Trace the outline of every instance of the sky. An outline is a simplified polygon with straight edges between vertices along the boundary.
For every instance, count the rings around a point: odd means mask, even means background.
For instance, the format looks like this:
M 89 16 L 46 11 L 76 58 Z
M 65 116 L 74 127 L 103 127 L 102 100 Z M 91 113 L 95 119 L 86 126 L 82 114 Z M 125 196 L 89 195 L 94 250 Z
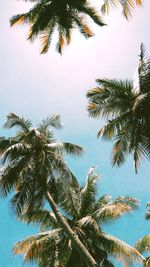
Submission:
M 135 75 L 137 69 L 139 49 L 141 41 L 150 52 L 150 40 L 149 36 L 150 18 L 150 2 L 145 0 L 142 8 L 136 9 L 131 19 L 127 22 L 121 14 L 121 9 L 113 10 L 110 15 L 104 18 L 107 24 L 105 27 L 98 27 L 92 24 L 92 28 L 95 33 L 95 37 L 85 40 L 76 30 L 73 34 L 70 46 L 66 47 L 62 56 L 55 52 L 55 37 L 49 52 L 45 55 L 40 55 L 39 51 L 39 41 L 31 43 L 26 40 L 28 27 L 18 27 L 10 28 L 9 24 L 9 20 L 12 15 L 27 11 L 30 5 L 25 1 L 6 0 L 0 2 L 0 8 L 1 12 L 0 21 L 1 42 L 0 43 L 0 105 L 1 109 L 0 116 L 0 136 L 8 136 L 10 132 L 3 129 L 2 126 L 7 116 L 10 112 L 14 112 L 19 115 L 31 119 L 35 125 L 42 119 L 56 112 L 61 114 L 64 129 L 56 132 L 56 136 L 62 140 L 76 143 L 82 145 L 85 149 L 85 154 L 79 159 L 69 158 L 68 161 L 69 166 L 76 175 L 81 183 L 84 184 L 88 170 L 92 166 L 96 166 L 97 172 L 101 174 L 101 178 L 98 187 L 99 196 L 106 193 L 114 197 L 128 195 L 138 198 L 141 202 L 138 211 L 124 217 L 114 224 L 103 228 L 108 232 L 133 245 L 140 237 L 150 233 L 150 223 L 144 219 L 144 214 L 146 210 L 146 203 L 150 201 L 150 191 L 149 162 L 144 161 L 141 166 L 137 175 L 134 172 L 132 159 L 129 157 L 125 165 L 120 168 L 111 168 L 111 152 L 112 144 L 100 140 L 96 138 L 97 130 L 105 123 L 99 119 L 95 120 L 89 117 L 86 108 L 87 104 L 86 91 L 96 85 L 95 79 L 104 77 L 115 78 L 127 78 L 132 79 Z M 17 221 L 9 205 L 9 199 L 1 199 L 0 212 L 0 266 L 11 267 L 20 267 L 24 265 L 21 257 L 14 257 L 11 252 L 13 244 L 29 235 L 37 232 L 36 227 L 26 225 Z M 96 4 L 101 4 L 100 0 Z

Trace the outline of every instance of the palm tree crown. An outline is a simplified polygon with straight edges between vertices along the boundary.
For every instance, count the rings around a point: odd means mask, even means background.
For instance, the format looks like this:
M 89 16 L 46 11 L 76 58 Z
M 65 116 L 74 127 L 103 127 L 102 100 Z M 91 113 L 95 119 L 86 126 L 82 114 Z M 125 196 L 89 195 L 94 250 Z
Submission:
M 133 248 L 122 241 L 112 236 L 105 233 L 101 228 L 104 223 L 108 223 L 113 221 L 120 217 L 120 216 L 133 210 L 137 207 L 137 200 L 130 197 L 119 197 L 113 200 L 107 194 L 97 199 L 96 196 L 96 183 L 98 178 L 97 174 L 92 173 L 88 175 L 86 185 L 81 188 L 76 180 L 70 185 L 70 188 L 66 187 L 66 183 L 59 181 L 57 186 L 61 188 L 58 201 L 60 206 L 64 212 L 66 219 L 73 230 L 80 238 L 90 253 L 95 259 L 99 266 L 108 267 L 114 267 L 109 258 L 111 256 L 122 262 L 128 267 L 134 261 L 142 261 L 141 255 Z M 22 214 L 20 219 L 29 223 L 37 223 L 41 226 L 42 232 L 36 235 L 31 236 L 16 244 L 12 251 L 16 254 L 24 254 L 24 261 L 36 261 L 40 267 L 58 266 L 65 267 L 87 267 L 80 255 L 72 245 L 71 241 L 65 234 L 62 228 L 58 224 L 55 215 L 47 210 L 36 209 L 31 212 Z
M 1 137 L 0 144 L 0 150 L 3 166 L 1 173 L 0 188 L 3 195 L 5 196 L 12 191 L 17 191 L 12 199 L 12 203 L 17 213 L 21 213 L 22 209 L 32 207 L 34 203 L 42 205 L 47 191 L 52 190 L 55 183 L 54 174 L 56 170 L 63 179 L 64 176 L 72 179 L 73 175 L 67 166 L 64 160 L 64 153 L 67 153 L 79 156 L 83 151 L 82 147 L 69 143 L 64 142 L 59 142 L 55 139 L 52 128 L 60 129 L 62 126 L 59 114 L 55 114 L 42 121 L 38 128 L 32 128 L 32 125 L 30 121 L 20 117 L 13 113 L 12 113 L 7 116 L 7 121 L 4 126 L 8 128 L 17 127 L 19 128 L 15 136 L 7 139 Z
M 94 21 L 98 26 L 103 26 L 104 24 L 100 16 L 94 7 L 90 5 L 88 1 L 84 0 L 38 0 L 32 1 L 34 0 L 28 0 L 35 3 L 33 7 L 31 8 L 29 12 L 13 16 L 10 21 L 11 25 L 17 24 L 21 24 L 25 23 L 30 25 L 30 29 L 28 39 L 33 40 L 38 36 L 40 36 L 41 42 L 41 53 L 45 53 L 48 51 L 53 33 L 56 30 L 58 34 L 58 41 L 56 46 L 57 52 L 61 53 L 65 43 L 69 44 L 71 39 L 71 33 L 74 28 L 78 28 L 82 35 L 83 35 L 87 38 L 93 36 L 93 33 L 89 27 L 86 21 L 86 17 L 88 17 Z
M 150 60 L 146 57 L 143 45 L 141 45 L 140 59 L 138 71 L 138 86 L 135 87 L 134 81 L 113 79 L 98 79 L 98 87 L 88 91 L 87 96 L 89 98 L 89 102 L 88 109 L 90 116 L 95 117 L 100 117 L 107 119 L 107 123 L 102 127 L 98 133 L 98 137 L 100 136 L 104 138 L 109 140 L 115 137 L 115 143 L 113 149 L 113 165 L 117 164 L 119 166 L 125 161 L 125 157 L 128 153 L 132 153 L 134 160 L 136 173 L 142 156 L 149 158 L 150 154 Z

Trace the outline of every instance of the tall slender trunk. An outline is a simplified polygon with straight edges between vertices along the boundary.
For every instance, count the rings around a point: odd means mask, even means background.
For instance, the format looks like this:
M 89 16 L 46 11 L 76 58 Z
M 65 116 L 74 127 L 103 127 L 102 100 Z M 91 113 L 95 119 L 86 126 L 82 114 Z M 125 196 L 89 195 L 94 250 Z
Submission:
M 61 226 L 64 230 L 65 232 L 71 240 L 75 248 L 81 256 L 84 261 L 87 265 L 89 267 L 95 267 L 99 266 L 97 264 L 91 255 L 83 244 L 78 237 L 71 228 L 57 207 L 57 206 L 50 193 L 48 191 L 46 195 L 47 200 L 51 207 L 57 219 Z

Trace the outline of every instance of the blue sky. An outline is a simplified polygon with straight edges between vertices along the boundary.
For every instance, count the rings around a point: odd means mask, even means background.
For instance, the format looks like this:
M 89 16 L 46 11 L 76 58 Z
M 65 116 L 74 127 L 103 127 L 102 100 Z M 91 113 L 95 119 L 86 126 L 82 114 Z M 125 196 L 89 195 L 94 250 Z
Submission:
M 111 157 L 111 144 L 96 139 L 96 134 L 99 128 L 103 123 L 102 121 L 89 118 L 86 109 L 87 101 L 85 95 L 88 89 L 96 85 L 95 79 L 103 77 L 120 78 L 133 78 L 137 67 L 139 48 L 141 41 L 145 44 L 146 48 L 150 51 L 149 27 L 150 25 L 150 2 L 145 0 L 144 7 L 136 10 L 129 22 L 122 17 L 119 10 L 115 10 L 104 20 L 109 24 L 105 27 L 99 28 L 92 24 L 92 28 L 95 33 L 95 37 L 86 41 L 78 32 L 74 32 L 71 45 L 65 49 L 62 57 L 55 52 L 55 40 L 47 55 L 39 55 L 39 42 L 36 41 L 32 44 L 26 41 L 27 31 L 27 27 L 20 27 L 10 28 L 9 23 L 9 18 L 14 14 L 28 10 L 29 6 L 26 2 L 11 0 L 0 1 L 0 6 L 1 14 L 0 19 L 1 31 L 0 54 L 0 71 L 1 75 L 0 84 L 0 136 L 8 135 L 8 131 L 2 129 L 2 126 L 8 113 L 13 112 L 32 119 L 35 124 L 42 119 L 55 112 L 61 113 L 64 125 L 64 129 L 56 133 L 59 138 L 80 144 L 87 150 L 81 159 L 68 159 L 68 163 L 83 185 L 88 170 L 92 165 L 97 166 L 97 170 L 102 176 L 99 185 L 99 194 L 107 193 L 113 196 L 126 195 L 130 195 L 141 200 L 141 204 L 138 211 L 123 218 L 113 225 L 107 226 L 107 231 L 133 245 L 137 239 L 144 235 L 149 233 L 150 223 L 144 220 L 145 205 L 150 199 L 150 193 L 149 162 L 144 161 L 139 171 L 138 175 L 134 175 L 133 164 L 130 157 L 125 165 L 120 168 L 112 168 L 110 163 Z M 36 232 L 35 227 L 29 227 L 16 221 L 15 217 L 9 207 L 8 201 L 1 199 L 0 211 L 1 215 L 0 224 L 0 266 L 11 267 L 19 267 L 23 266 L 22 259 L 18 258 L 12 256 L 10 251 L 13 244 L 26 236 Z

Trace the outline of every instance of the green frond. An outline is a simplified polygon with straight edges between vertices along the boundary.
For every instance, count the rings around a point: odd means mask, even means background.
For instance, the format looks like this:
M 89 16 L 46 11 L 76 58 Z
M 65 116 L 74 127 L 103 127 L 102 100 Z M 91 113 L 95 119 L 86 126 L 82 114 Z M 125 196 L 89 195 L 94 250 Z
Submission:
M 25 120 L 23 117 L 20 117 L 13 113 L 11 113 L 7 116 L 7 120 L 4 125 L 5 128 L 13 128 L 14 126 L 18 127 L 23 131 L 27 133 L 28 133 L 32 125 L 30 121 L 29 120 Z
M 68 143 L 66 142 L 61 143 L 63 144 L 64 151 L 68 154 L 71 154 L 75 156 L 81 156 L 83 154 L 84 150 L 82 147 L 75 144 Z
M 28 224 L 32 223 L 35 224 L 35 223 L 40 225 L 41 229 L 46 229 L 51 227 L 54 228 L 58 227 L 58 223 L 56 218 L 54 214 L 54 213 L 44 209 L 36 209 L 29 212 L 24 211 L 19 217 L 20 220 L 28 223 Z
M 60 114 L 56 113 L 50 116 L 44 120 L 43 119 L 41 123 L 38 128 L 38 129 L 43 130 L 41 129 L 48 130 L 46 129 L 53 127 L 51 128 L 60 129 L 64 126 L 63 125 L 61 121 L 61 117 Z
M 89 112 L 89 115 L 92 117 L 97 118 L 101 115 L 102 107 L 97 103 L 93 101 L 89 103 L 87 108 Z
M 90 214 L 93 210 L 96 200 L 96 195 L 97 187 L 96 182 L 99 178 L 100 177 L 96 174 L 92 173 L 89 172 L 87 179 L 86 184 L 81 191 L 81 208 L 80 213 L 82 216 Z
M 7 139 L 4 137 L 0 137 L 0 155 L 2 155 L 5 151 L 7 149 L 12 145 L 16 142 L 12 139 L 14 138 L 7 138 Z
M 50 152 L 49 152 L 47 156 L 47 162 L 48 160 L 47 164 L 49 164 L 46 166 L 50 168 L 50 170 L 52 169 L 56 171 L 60 174 L 62 179 L 66 179 L 67 181 L 67 179 L 71 181 L 74 176 L 73 174 L 65 162 L 63 157 L 62 156 L 62 155 Z
M 88 99 L 89 98 L 98 97 L 100 94 L 104 92 L 104 90 L 102 88 L 98 87 L 94 88 L 93 88 L 89 90 L 88 91 L 86 95 Z
M 23 182 L 21 183 L 19 184 L 21 185 L 17 185 L 16 189 L 16 193 L 14 195 L 11 200 L 11 206 L 13 213 L 14 213 L 18 216 L 20 216 L 20 215 L 24 209 L 24 208 L 28 209 L 32 202 L 33 198 L 32 199 L 30 189 L 27 182 Z
M 93 89 L 89 91 L 88 95 L 87 95 L 89 99 L 88 109 L 90 116 L 95 117 L 101 116 L 108 119 L 114 118 L 116 116 L 121 115 L 125 112 L 131 111 L 130 110 L 130 106 L 134 100 L 135 97 L 132 91 L 133 85 L 131 81 L 125 80 L 126 81 L 111 79 L 98 79 L 97 81 L 99 85 L 98 85 L 97 89 Z
M 70 216 L 73 218 L 78 218 L 80 212 L 81 202 L 81 196 L 80 187 L 76 178 L 75 177 L 71 177 L 73 178 L 69 181 L 65 181 L 61 180 L 57 186 L 59 193 L 59 204 L 62 209 Z
M 0 174 L 0 189 L 2 196 L 6 196 L 13 190 L 14 190 L 17 185 L 17 184 L 20 179 L 20 175 L 21 177 L 22 172 L 26 166 L 28 161 L 29 160 L 23 157 L 22 157 L 18 160 L 14 160 L 7 166 L 3 168 Z
M 106 79 L 97 79 L 96 81 L 99 85 L 100 89 L 101 87 L 106 90 L 107 89 L 109 93 L 112 93 L 114 98 L 115 94 L 117 96 L 124 96 L 124 91 L 125 92 L 127 97 L 132 97 L 132 93 L 133 85 L 132 81 L 128 80 L 113 79 L 109 79 L 105 78 Z
M 30 145 L 27 144 L 17 143 L 13 145 L 10 145 L 5 151 L 2 156 L 2 160 L 4 164 L 6 161 L 7 160 L 16 160 L 23 156 L 28 155 L 30 155 L 31 150 L 30 149 Z
M 147 235 L 145 236 L 139 240 L 137 242 L 135 246 L 137 250 L 141 253 L 146 252 L 150 252 L 150 235 Z
M 100 26 L 104 26 L 106 25 L 103 21 L 100 15 L 97 10 L 88 4 L 88 1 L 87 3 L 86 1 L 84 6 L 82 6 L 82 10 L 83 14 L 88 15 L 94 22 L 96 24 Z
M 67 143 L 68 142 L 58 143 L 52 142 L 52 143 L 45 145 L 46 149 L 51 152 L 61 153 L 60 154 L 61 156 L 64 152 L 65 153 L 76 156 L 81 156 L 84 151 L 82 147 L 75 144 Z
M 112 203 L 112 197 L 106 194 L 107 195 L 104 195 L 98 198 L 98 200 L 96 201 L 94 209 L 96 210 L 102 208 L 106 205 L 110 203 L 111 201 Z
M 113 119 L 112 120 L 108 120 L 106 124 L 99 130 L 98 135 L 97 133 L 98 138 L 101 137 L 107 140 L 111 139 L 119 133 L 120 133 L 120 132 L 123 127 L 127 127 L 127 123 L 130 116 L 131 118 L 131 113 L 130 111 L 125 113 L 124 113 L 119 116 L 117 116 Z
M 76 225 L 82 229 L 86 228 L 84 229 L 88 228 L 86 229 L 92 229 L 92 232 L 94 229 L 94 233 L 97 233 L 98 234 L 100 230 L 100 228 L 97 222 L 94 218 L 91 218 L 93 217 L 89 215 L 82 218 L 83 219 L 78 220 L 76 224 L 78 224 Z
M 124 132 L 120 134 L 120 136 L 116 139 L 118 139 L 116 143 L 114 144 L 113 151 L 113 155 L 112 164 L 113 166 L 117 164 L 119 166 L 125 162 L 125 158 L 127 151 L 127 144 L 126 133 L 124 130 Z

